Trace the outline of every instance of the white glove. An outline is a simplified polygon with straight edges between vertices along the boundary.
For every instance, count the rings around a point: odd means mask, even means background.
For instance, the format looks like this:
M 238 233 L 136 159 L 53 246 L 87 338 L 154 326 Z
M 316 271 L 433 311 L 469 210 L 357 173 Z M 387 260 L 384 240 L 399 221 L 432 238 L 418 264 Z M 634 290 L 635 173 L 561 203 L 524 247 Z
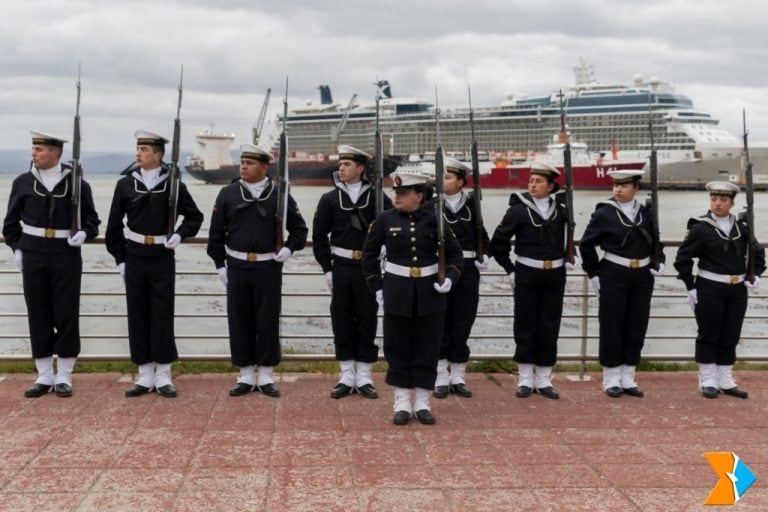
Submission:
M 280 249 L 280 250 L 274 257 L 273 259 L 278 262 L 283 263 L 285 262 L 291 257 L 292 253 L 290 249 L 286 247 L 284 247 Z
M 376 302 L 378 303 L 379 308 L 379 312 L 383 312 L 384 303 L 383 290 L 377 290 L 375 293 Z
M 436 291 L 443 294 L 449 293 L 452 287 L 452 280 L 446 277 L 442 285 L 437 282 L 433 283 L 433 286 Z
M 513 272 L 508 274 L 508 280 L 512 289 L 513 291 L 515 287 L 515 273 Z
M 164 247 L 167 249 L 172 250 L 176 249 L 181 243 L 181 238 L 179 234 L 175 233 L 169 237 L 164 243 Z
M 691 310 L 695 312 L 695 306 L 697 305 L 698 301 L 697 293 L 697 289 L 694 288 L 687 291 L 688 297 L 688 301 L 691 308 Z
M 387 246 L 383 245 L 381 247 L 380 253 L 378 257 L 378 260 L 382 260 L 386 258 L 386 247 Z
M 21 249 L 16 249 L 14 252 L 14 257 L 15 263 L 17 267 L 20 272 L 22 271 L 23 267 L 22 261 L 23 253 Z
M 652 268 L 650 270 L 651 275 L 655 277 L 660 277 L 664 275 L 665 271 L 665 267 L 664 263 L 659 263 L 659 268 L 660 269 L 656 270 Z
M 747 280 L 744 281 L 744 284 L 747 288 L 752 289 L 758 289 L 760 280 L 759 276 L 755 275 L 754 278 L 754 282 L 751 282 Z
M 67 240 L 68 245 L 72 247 L 81 247 L 86 239 L 86 232 L 82 231 L 77 231 L 74 235 L 70 236 Z
M 228 283 L 228 277 L 227 268 L 228 267 L 224 266 L 223 267 L 217 268 L 217 271 L 218 277 L 221 283 L 226 287 L 227 287 Z
M 125 284 L 125 262 L 122 262 L 117 265 L 118 270 L 119 274 Z
M 487 270 L 489 266 L 490 259 L 487 255 L 483 255 L 483 259 L 482 262 L 477 261 L 477 259 L 474 260 L 474 264 L 477 269 L 480 270 Z
M 566 270 L 571 271 L 578 269 L 580 265 L 580 260 L 578 256 L 574 255 L 574 261 L 573 263 L 567 262 L 564 263 Z
M 600 294 L 601 285 L 600 284 L 599 276 L 595 276 L 589 279 L 596 298 L 599 298 Z
M 324 274 L 327 288 L 329 292 L 332 292 L 333 286 L 332 272 L 330 271 L 329 271 Z

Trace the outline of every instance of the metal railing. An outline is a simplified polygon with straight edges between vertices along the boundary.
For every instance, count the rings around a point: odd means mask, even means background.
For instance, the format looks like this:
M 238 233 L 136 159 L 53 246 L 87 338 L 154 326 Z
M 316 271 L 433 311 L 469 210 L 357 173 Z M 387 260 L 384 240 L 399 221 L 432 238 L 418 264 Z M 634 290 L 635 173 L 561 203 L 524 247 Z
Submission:
M 205 269 L 184 268 L 184 258 L 176 257 L 182 270 L 177 270 L 176 313 L 176 337 L 181 360 L 225 361 L 230 359 L 226 319 L 226 292 L 219 283 L 210 261 L 199 246 L 208 242 L 203 237 L 185 241 L 188 266 L 203 265 Z M 281 340 L 288 351 L 283 356 L 284 360 L 318 361 L 334 359 L 329 311 L 330 295 L 325 289 L 325 280 L 307 248 L 286 264 L 283 275 L 283 311 L 280 316 Z M 116 270 L 108 264 L 103 268 L 92 268 L 88 255 L 84 252 L 83 290 L 81 294 L 81 339 L 84 345 L 80 360 L 128 360 L 127 325 L 125 309 L 124 292 Z M 692 361 L 695 324 L 686 300 L 685 288 L 672 274 L 657 278 L 649 325 L 672 321 L 689 322 L 685 328 L 649 328 L 643 360 L 672 361 Z M 513 295 L 503 271 L 481 272 L 480 307 L 470 340 L 470 345 L 501 344 L 501 349 L 480 351 L 473 347 L 472 360 L 512 360 L 514 345 L 512 326 Z M 586 273 L 568 271 L 558 361 L 579 362 L 583 370 L 588 362 L 597 361 L 597 302 L 592 294 Z M 0 360 L 29 360 L 28 332 L 20 275 L 9 265 L 0 271 L 0 341 Z M 768 361 L 768 336 L 761 327 L 766 321 L 767 295 L 751 292 L 742 341 L 754 345 L 738 357 L 744 361 Z M 291 348 L 291 342 L 322 344 L 323 351 L 298 350 Z M 99 332 L 98 328 L 113 320 L 118 332 Z M 689 350 L 684 352 L 669 350 L 669 345 L 689 344 Z M 109 285 L 87 285 L 86 280 L 110 280 Z M 678 247 L 680 242 L 666 241 L 667 248 Z M 97 239 L 87 247 L 103 244 L 103 239 Z M 654 352 L 650 347 L 664 346 L 665 350 Z M 303 299 L 314 303 L 302 309 Z M 194 323 L 207 322 L 195 331 Z M 184 304 L 194 298 L 193 305 Z

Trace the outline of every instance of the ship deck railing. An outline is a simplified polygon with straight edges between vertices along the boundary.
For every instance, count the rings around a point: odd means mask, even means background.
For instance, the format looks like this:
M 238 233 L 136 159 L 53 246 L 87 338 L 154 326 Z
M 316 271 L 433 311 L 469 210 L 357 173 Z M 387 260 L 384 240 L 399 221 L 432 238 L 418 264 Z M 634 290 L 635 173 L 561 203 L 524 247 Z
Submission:
M 193 361 L 229 361 L 229 350 L 211 350 L 212 343 L 227 347 L 228 333 L 226 307 L 226 292 L 205 252 L 206 238 L 185 239 L 186 250 L 194 252 L 193 258 L 177 258 L 175 330 L 176 342 L 195 349 L 179 350 L 179 359 Z M 335 361 L 329 309 L 330 299 L 322 273 L 313 258 L 311 248 L 307 247 L 285 265 L 283 275 L 282 312 L 280 316 L 281 342 L 312 341 L 324 343 L 322 351 L 311 352 L 287 350 L 282 359 L 288 361 Z M 83 280 L 110 279 L 109 286 L 83 286 L 81 294 L 81 341 L 90 348 L 82 350 L 79 359 L 94 361 L 129 361 L 124 289 L 114 266 L 93 269 L 84 251 Z M 696 335 L 695 321 L 688 306 L 685 288 L 669 262 L 666 275 L 657 278 L 653 297 L 649 326 L 663 322 L 678 324 L 678 328 L 663 333 L 649 327 L 645 346 L 664 347 L 662 351 L 643 351 L 644 361 L 691 362 L 694 358 L 694 350 L 675 350 L 682 344 L 693 346 Z M 494 270 L 481 272 L 480 306 L 469 343 L 499 342 L 509 349 L 491 352 L 473 349 L 470 359 L 474 361 L 511 361 L 514 353 L 513 318 L 513 293 L 502 270 L 496 265 Z M 558 362 L 579 363 L 582 376 L 588 363 L 597 361 L 598 320 L 597 303 L 586 274 L 582 270 L 568 271 L 560 344 L 570 346 L 572 350 L 558 353 Z M 29 336 L 21 279 L 9 256 L 0 272 L 0 361 L 25 361 L 30 359 Z M 751 292 L 737 359 L 748 362 L 768 362 L 768 332 L 764 328 L 768 319 L 768 296 L 759 289 Z M 314 310 L 295 310 L 301 300 L 314 300 Z M 105 251 L 102 238 L 89 242 L 86 248 Z M 210 306 L 202 311 L 195 311 L 189 305 L 190 300 Z M 195 332 L 194 323 L 201 321 L 206 322 L 207 332 Z M 187 285 L 194 280 L 205 283 L 202 289 L 190 289 Z M 678 247 L 681 241 L 663 241 L 666 248 Z M 497 332 L 488 332 L 484 327 L 497 321 Z M 381 346 L 382 321 L 378 324 L 377 343 Z M 113 351 L 95 349 L 105 343 L 112 344 Z M 114 331 L 99 332 L 102 325 L 110 325 Z M 689 326 L 680 332 L 679 323 Z M 114 311 L 104 306 L 111 301 Z M 120 350 L 114 351 L 114 344 L 119 344 Z M 205 269 L 194 269 L 204 263 Z M 300 256 L 304 263 L 296 263 Z

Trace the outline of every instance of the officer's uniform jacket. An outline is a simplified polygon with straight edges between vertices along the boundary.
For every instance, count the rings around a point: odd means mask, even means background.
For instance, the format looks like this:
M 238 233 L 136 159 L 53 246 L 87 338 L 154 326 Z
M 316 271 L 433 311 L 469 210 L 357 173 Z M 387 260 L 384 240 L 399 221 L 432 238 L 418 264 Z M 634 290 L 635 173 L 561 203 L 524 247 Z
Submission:
M 696 284 L 693 272 L 693 258 L 698 258 L 698 268 L 704 270 L 718 274 L 738 276 L 746 273 L 746 256 L 750 237 L 746 221 L 742 219 L 734 219 L 730 233 L 723 233 L 710 211 L 701 216 L 690 218 L 687 225 L 688 230 L 685 238 L 678 251 L 674 265 L 678 273 L 678 279 L 681 279 L 689 290 L 695 288 Z M 766 270 L 765 257 L 765 250 L 760 247 L 755 252 L 755 275 L 760 275 Z
M 70 230 L 72 215 L 71 195 L 73 186 L 72 179 L 72 167 L 62 164 L 62 178 L 52 191 L 48 191 L 38 171 L 33 167 L 30 171 L 15 178 L 12 185 L 7 212 L 3 227 L 3 235 L 7 244 L 14 250 L 18 249 L 46 253 L 78 252 L 80 248 L 69 246 L 66 238 L 49 238 L 22 233 L 22 223 L 27 226 L 57 230 Z M 80 206 L 81 210 L 81 230 L 85 232 L 87 240 L 97 236 L 100 222 L 94 206 L 91 188 L 88 183 L 83 180 L 81 184 Z
M 121 173 L 123 177 L 118 180 L 111 205 L 105 238 L 106 246 L 109 253 L 113 255 L 118 264 L 124 262 L 127 254 L 148 257 L 154 257 L 166 254 L 168 250 L 162 244 L 140 243 L 125 238 L 124 231 L 125 226 L 135 233 L 147 236 L 167 236 L 169 206 L 170 182 L 170 167 L 162 162 L 158 179 L 152 188 L 148 189 L 141 176 L 139 165 L 133 164 Z M 197 235 L 203 221 L 203 215 L 197 207 L 184 183 L 180 181 L 177 208 L 178 215 L 183 216 L 183 221 L 174 231 L 183 239 Z M 127 215 L 127 220 L 124 225 L 124 219 Z
M 257 260 L 251 261 L 234 258 L 226 255 L 226 248 L 244 253 L 259 254 L 275 253 L 277 249 L 276 233 L 277 191 L 271 178 L 259 198 L 254 198 L 247 186 L 238 179 L 221 189 L 216 199 L 209 232 L 208 254 L 213 260 L 216 267 L 221 269 L 226 262 L 228 266 L 246 268 L 264 263 Z M 294 252 L 304 248 L 308 233 L 308 229 L 294 199 L 289 194 L 286 223 L 289 234 L 283 245 Z
M 424 316 L 444 311 L 446 306 L 446 296 L 435 291 L 433 285 L 437 280 L 437 275 L 422 277 L 404 277 L 387 272 L 382 276 L 379 258 L 381 245 L 386 245 L 386 262 L 414 269 L 414 275 L 418 275 L 418 268 L 430 266 L 438 262 L 438 244 L 437 221 L 433 208 L 422 207 L 412 212 L 403 212 L 393 209 L 382 212 L 370 226 L 363 248 L 363 270 L 370 290 L 374 292 L 383 288 L 384 294 L 385 312 L 406 317 Z M 451 230 L 445 229 L 445 276 L 456 283 L 461 274 L 463 259 L 461 248 Z

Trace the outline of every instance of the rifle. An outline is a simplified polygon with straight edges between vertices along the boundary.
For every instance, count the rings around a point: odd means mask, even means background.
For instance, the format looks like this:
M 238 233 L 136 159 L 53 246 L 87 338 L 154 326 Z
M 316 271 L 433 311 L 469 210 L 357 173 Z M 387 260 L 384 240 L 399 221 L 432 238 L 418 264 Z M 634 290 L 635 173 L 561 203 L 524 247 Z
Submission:
M 746 218 L 749 237 L 746 266 L 746 275 L 745 279 L 751 283 L 755 283 L 755 255 L 758 244 L 757 240 L 755 236 L 754 221 L 754 194 L 753 171 L 752 164 L 749 157 L 748 144 L 748 133 L 746 125 L 746 116 L 744 108 L 743 111 L 743 143 L 745 163 L 746 199 Z
M 469 109 L 469 120 L 471 135 L 471 149 L 472 171 L 474 196 L 475 198 L 473 212 L 475 217 L 476 253 L 476 260 L 481 263 L 484 259 L 483 236 L 484 227 L 481 204 L 482 194 L 480 183 L 480 173 L 478 157 L 478 145 L 475 137 L 473 112 L 471 100 L 471 90 L 468 85 Z
M 79 62 L 78 67 L 78 78 L 76 84 L 77 93 L 76 96 L 76 110 L 74 118 L 74 128 L 72 152 L 72 185 L 73 183 L 71 198 L 71 225 L 70 230 L 72 235 L 76 234 L 81 228 L 81 212 L 80 205 L 82 182 L 82 169 L 80 165 L 80 148 L 81 144 L 80 123 L 80 117 L 79 112 L 81 93 L 81 83 L 80 79 L 81 73 L 81 67 Z
M 275 215 L 276 245 L 276 251 L 279 251 L 284 245 L 284 234 L 286 230 L 288 200 L 289 178 L 289 172 L 287 148 L 286 120 L 287 116 L 288 84 L 288 77 L 286 77 L 285 94 L 283 105 L 282 129 L 279 139 L 279 151 L 278 164 L 275 177 L 277 198 L 277 209 Z
M 174 234 L 178 211 L 178 200 L 180 184 L 180 172 L 178 164 L 180 147 L 180 112 L 182 101 L 183 77 L 183 66 L 182 64 L 178 89 L 177 113 L 174 122 L 174 127 L 171 157 L 170 182 L 170 189 L 168 203 L 168 216 L 167 235 L 170 236 Z
M 649 109 L 648 124 L 651 150 L 649 163 L 650 171 L 651 195 L 645 204 L 651 209 L 651 222 L 652 226 L 651 239 L 651 265 L 654 270 L 658 271 L 660 267 L 661 253 L 660 230 L 660 224 L 658 200 L 658 169 L 657 152 L 655 146 L 651 110 L 650 97 L 649 100 Z
M 436 133 L 437 145 L 435 157 L 436 202 L 435 203 L 435 212 L 437 220 L 438 240 L 438 270 L 437 274 L 438 284 L 442 285 L 445 279 L 445 269 L 446 265 L 445 256 L 445 233 L 444 210 L 445 201 L 444 186 L 444 179 L 445 171 L 443 149 L 440 136 L 439 109 L 439 105 L 437 95 L 437 88 L 435 88 L 436 103 L 435 108 Z
M 380 90 L 381 82 L 377 80 L 376 105 L 376 114 L 375 145 L 375 153 L 373 171 L 373 181 L 376 213 L 377 215 L 383 211 L 384 207 L 383 186 L 382 188 L 384 174 L 383 151 L 383 147 L 382 136 L 379 127 L 379 104 L 381 95 Z
M 567 217 L 566 240 L 564 259 L 567 263 L 575 264 L 575 253 L 574 234 L 575 226 L 573 202 L 573 171 L 571 157 L 571 148 L 566 129 L 564 103 L 564 96 L 561 89 L 559 94 L 560 102 L 560 113 L 561 135 L 564 145 L 563 153 L 564 161 L 565 186 Z

